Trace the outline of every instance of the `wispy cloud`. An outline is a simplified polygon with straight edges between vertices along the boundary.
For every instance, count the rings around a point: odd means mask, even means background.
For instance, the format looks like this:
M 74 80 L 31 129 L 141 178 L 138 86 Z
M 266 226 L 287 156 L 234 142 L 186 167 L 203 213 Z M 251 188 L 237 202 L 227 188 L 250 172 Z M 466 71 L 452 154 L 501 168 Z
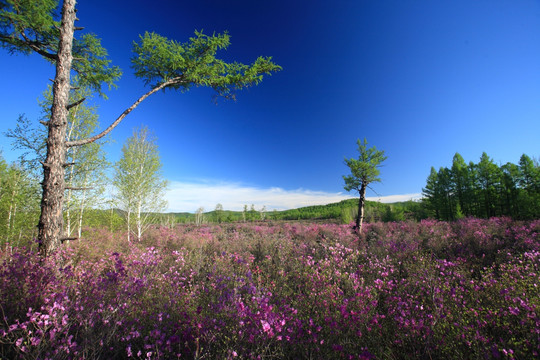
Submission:
M 208 182 L 189 182 L 171 181 L 166 196 L 169 204 L 168 211 L 173 212 L 194 212 L 201 206 L 207 211 L 213 210 L 218 203 L 222 204 L 224 209 L 240 211 L 244 206 L 253 204 L 258 210 L 264 206 L 269 210 L 279 210 L 290 209 L 313 205 L 323 205 L 355 197 L 350 194 L 338 192 L 334 193 L 302 189 L 288 190 L 276 187 L 268 188 L 261 188 L 235 183 L 214 181 Z M 368 198 L 369 200 L 385 202 L 405 201 L 414 198 L 418 198 L 420 194 L 409 194 L 405 195 L 387 196 L 377 198 Z
M 372 201 L 377 201 L 383 203 L 387 203 L 402 202 L 412 200 L 417 200 L 421 199 L 422 195 L 421 193 L 409 193 L 411 194 L 391 195 L 376 197 L 366 197 L 367 200 Z

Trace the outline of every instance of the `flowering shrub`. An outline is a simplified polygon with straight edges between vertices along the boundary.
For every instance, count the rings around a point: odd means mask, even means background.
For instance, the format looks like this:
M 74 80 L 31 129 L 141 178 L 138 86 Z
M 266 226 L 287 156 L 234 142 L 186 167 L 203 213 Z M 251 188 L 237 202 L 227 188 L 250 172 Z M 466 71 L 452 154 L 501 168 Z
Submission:
M 53 257 L 41 259 L 31 250 L 20 248 L 12 254 L 3 254 L 0 267 L 0 359 L 262 359 L 271 357 L 283 359 L 468 358 L 536 358 L 540 352 L 540 221 L 515 222 L 505 218 L 487 220 L 463 219 L 453 223 L 433 221 L 366 224 L 360 238 L 347 225 L 299 224 L 244 224 L 198 227 L 190 225 L 151 229 L 139 243 L 128 243 L 123 235 L 87 228 L 88 239 L 65 247 Z

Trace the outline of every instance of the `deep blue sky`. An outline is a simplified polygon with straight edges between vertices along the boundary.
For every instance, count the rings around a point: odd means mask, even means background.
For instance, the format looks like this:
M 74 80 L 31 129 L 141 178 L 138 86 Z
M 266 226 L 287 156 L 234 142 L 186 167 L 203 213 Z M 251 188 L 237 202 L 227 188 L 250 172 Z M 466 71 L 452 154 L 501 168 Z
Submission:
M 373 185 L 380 196 L 419 194 L 432 167 L 450 166 L 454 153 L 458 152 L 468 161 L 477 162 L 484 150 L 496 163 L 517 162 L 522 153 L 538 158 L 540 153 L 540 2 L 520 0 L 392 1 L 209 1 L 80 0 L 78 7 L 79 26 L 100 36 L 114 63 L 125 71 L 117 90 L 108 92 L 109 100 L 98 104 L 101 126 L 107 125 L 146 90 L 130 69 L 131 46 L 140 34 L 150 30 L 184 43 L 196 29 L 208 33 L 228 31 L 231 36 L 231 47 L 220 54 L 226 59 L 249 63 L 261 55 L 272 57 L 284 70 L 267 78 L 258 86 L 238 93 L 237 101 L 212 104 L 212 91 L 196 87 L 186 94 L 171 92 L 155 94 L 128 116 L 112 134 L 115 144 L 106 147 L 111 161 L 119 160 L 121 146 L 134 127 L 145 124 L 156 133 L 161 154 L 164 176 L 172 183 L 169 197 L 170 209 L 194 211 L 199 205 L 211 210 L 219 201 L 227 209 L 253 203 L 270 208 L 296 207 L 310 203 L 334 201 L 344 196 L 342 175 L 348 173 L 343 158 L 356 156 L 356 140 L 366 137 L 369 144 L 385 151 L 388 159 L 381 171 L 382 183 Z M 37 56 L 11 56 L 4 52 L 0 56 L 3 71 L 0 101 L 0 132 L 13 127 L 18 114 L 25 113 L 33 120 L 38 114 L 37 100 L 55 70 Z M 8 140 L 1 136 L 0 147 L 6 160 L 16 160 Z

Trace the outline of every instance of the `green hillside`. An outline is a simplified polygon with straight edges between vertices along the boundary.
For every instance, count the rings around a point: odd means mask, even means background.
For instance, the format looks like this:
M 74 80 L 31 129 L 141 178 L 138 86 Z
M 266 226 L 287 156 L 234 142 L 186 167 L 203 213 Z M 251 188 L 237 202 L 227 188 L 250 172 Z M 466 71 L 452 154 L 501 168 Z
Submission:
M 205 212 L 200 217 L 200 222 L 205 223 L 234 222 L 242 221 L 283 220 L 330 220 L 335 222 L 348 223 L 353 221 L 357 215 L 358 199 L 348 199 L 340 202 L 323 205 L 316 205 L 287 210 L 277 211 L 267 211 L 263 213 L 259 210 L 249 209 L 246 211 L 234 211 L 226 210 Z M 380 221 L 396 221 L 408 219 L 420 220 L 428 216 L 421 202 L 409 201 L 386 204 L 377 202 L 367 201 L 365 211 L 365 218 L 367 222 Z M 177 221 L 182 223 L 189 222 L 197 222 L 197 214 L 185 213 L 170 213 L 166 215 L 174 215 Z

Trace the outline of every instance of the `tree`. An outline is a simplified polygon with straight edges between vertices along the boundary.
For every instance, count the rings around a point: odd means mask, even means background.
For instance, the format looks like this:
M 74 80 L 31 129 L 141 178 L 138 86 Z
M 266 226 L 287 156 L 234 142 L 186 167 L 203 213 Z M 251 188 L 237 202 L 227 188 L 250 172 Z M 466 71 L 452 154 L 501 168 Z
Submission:
M 480 161 L 477 165 L 478 177 L 480 188 L 480 193 L 482 194 L 483 206 L 483 216 L 488 218 L 496 215 L 497 195 L 496 189 L 499 184 L 500 178 L 500 169 L 484 151 L 481 156 Z
M 161 163 L 155 138 L 149 132 L 147 127 L 135 130 L 122 149 L 122 157 L 117 163 L 113 183 L 117 191 L 117 199 L 126 213 L 128 236 L 130 242 L 131 226 L 133 221 L 136 231 L 136 238 L 140 241 L 143 233 L 149 226 L 152 214 L 160 212 L 166 208 L 166 203 L 163 199 L 167 184 L 161 177 Z M 135 218 L 131 218 L 132 213 Z
M 426 187 L 422 189 L 422 193 L 425 200 L 426 199 L 427 208 L 435 214 L 435 219 L 440 219 L 441 199 L 441 195 L 439 189 L 438 182 L 439 184 L 438 174 L 437 170 L 433 167 L 431 167 L 430 174 L 427 179 L 426 183 Z
M 247 219 L 248 207 L 247 205 L 244 205 L 242 213 L 243 222 L 246 222 Z
M 424 202 L 429 210 L 433 211 L 437 219 L 451 220 L 465 216 L 473 216 L 485 218 L 496 216 L 508 216 L 521 219 L 533 219 L 538 218 L 540 211 L 540 170 L 531 158 L 524 154 L 520 157 L 519 166 L 511 163 L 499 166 L 484 152 L 480 158 L 478 164 L 471 162 L 467 165 L 458 153 L 454 156 L 451 170 L 442 166 L 438 172 L 432 167 L 430 175 L 427 179 L 426 186 L 423 190 Z
M 441 167 L 438 172 L 438 177 L 437 175 L 438 183 L 437 182 L 438 190 L 438 195 L 440 198 L 440 203 L 442 206 L 440 210 L 440 213 L 443 220 L 455 220 L 455 212 L 456 208 L 455 204 L 455 198 L 453 192 L 454 185 L 452 181 L 451 171 L 445 167 Z
M 222 223 L 223 219 L 223 206 L 221 203 L 217 203 L 215 209 L 215 218 L 217 223 Z
M 57 66 L 53 84 L 53 102 L 50 119 L 44 124 L 48 128 L 47 153 L 43 166 L 41 213 L 38 229 L 38 237 L 41 253 L 45 256 L 56 249 L 62 241 L 62 212 L 65 188 L 64 177 L 64 167 L 66 163 L 66 150 L 72 147 L 85 145 L 103 137 L 113 129 L 147 97 L 161 90 L 170 89 L 186 91 L 195 86 L 205 86 L 213 88 L 218 96 L 234 100 L 235 90 L 261 83 L 263 75 L 280 70 L 280 66 L 273 63 L 270 57 L 259 57 L 253 64 L 228 63 L 215 57 L 217 50 L 225 49 L 230 45 L 228 33 L 208 36 L 199 31 L 186 43 L 179 43 L 153 33 L 146 33 L 133 48 L 135 55 L 132 59 L 132 66 L 137 76 L 150 86 L 150 90 L 141 96 L 101 133 L 82 139 L 71 141 L 66 140 L 68 112 L 76 104 L 69 101 L 71 71 L 77 72 L 82 86 L 87 86 L 100 93 L 102 84 L 112 86 L 121 74 L 119 69 L 110 65 L 106 50 L 101 47 L 100 40 L 92 34 L 85 34 L 75 39 L 76 0 L 64 0 L 61 9 L 61 20 L 58 21 L 58 0 L 0 0 L 0 44 L 11 53 L 36 53 Z
M 28 234 L 23 240 L 31 240 L 35 232 L 38 218 L 39 198 L 38 185 L 21 166 L 14 164 L 7 164 L 0 155 L 0 251 L 8 251 L 8 248 L 17 240 L 19 243 L 23 238 L 24 233 Z
M 358 159 L 353 158 L 345 159 L 345 163 L 349 167 L 351 174 L 343 177 L 345 183 L 344 190 L 349 191 L 354 190 L 359 192 L 358 213 L 356 220 L 355 229 L 361 233 L 364 216 L 365 192 L 370 183 L 381 181 L 379 177 L 380 172 L 379 168 L 382 162 L 387 159 L 383 151 L 376 150 L 376 147 L 367 148 L 367 141 L 365 137 L 362 143 L 358 138 L 357 142 L 359 154 Z
M 468 169 L 466 164 L 463 158 L 460 154 L 456 152 L 453 158 L 451 172 L 452 181 L 454 194 L 457 198 L 456 209 L 459 205 L 459 209 L 465 214 L 470 214 L 467 194 L 468 186 Z
M 501 200 L 504 205 L 504 210 L 503 214 L 509 215 L 513 218 L 515 218 L 519 215 L 520 211 L 518 184 L 519 174 L 519 166 L 509 162 L 501 167 L 502 175 L 502 189 Z
M 64 207 L 65 219 L 64 234 L 68 237 L 72 237 L 72 233 L 76 228 L 78 236 L 72 238 L 80 238 L 85 210 L 100 202 L 104 188 L 105 168 L 109 166 L 102 148 L 103 142 L 97 141 L 82 147 L 74 147 L 66 149 L 66 164 L 65 179 L 66 189 Z M 37 178 L 44 176 L 39 165 L 46 159 L 46 142 L 47 134 L 46 129 L 37 123 L 38 127 L 24 116 L 20 116 L 14 129 L 7 130 L 6 136 L 12 138 L 13 148 L 23 151 L 19 159 L 27 171 Z M 85 138 L 92 134 L 99 125 L 96 106 L 88 106 L 81 100 L 92 98 L 91 89 L 80 87 L 76 80 L 70 96 L 76 104 L 69 113 L 67 119 L 67 141 Z M 46 122 L 50 115 L 50 111 L 52 103 L 52 88 L 48 87 L 39 103 L 42 110 L 41 122 Z
M 201 225 L 204 221 L 204 206 L 203 208 L 202 206 L 198 208 L 195 215 L 196 215 L 195 218 L 196 225 Z
M 519 177 L 518 182 L 521 191 L 520 202 L 524 218 L 538 218 L 540 215 L 540 169 L 535 165 L 533 160 L 527 155 L 523 154 L 520 158 L 519 163 Z

